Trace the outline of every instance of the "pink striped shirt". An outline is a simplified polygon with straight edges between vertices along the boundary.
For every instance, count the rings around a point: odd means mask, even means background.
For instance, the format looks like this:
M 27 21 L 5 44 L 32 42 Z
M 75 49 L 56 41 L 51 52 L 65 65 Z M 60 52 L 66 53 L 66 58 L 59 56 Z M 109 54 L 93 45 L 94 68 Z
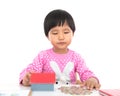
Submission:
M 54 72 L 54 71 L 50 65 L 50 62 L 55 62 L 58 66 L 61 72 L 63 72 L 63 71 L 65 67 L 67 63 L 68 65 L 68 62 L 72 62 L 73 63 L 73 67 L 69 75 L 70 79 L 71 84 L 72 83 L 76 81 L 76 72 L 78 73 L 81 80 L 81 81 L 85 81 L 87 79 L 91 77 L 95 77 L 94 73 L 91 71 L 89 69 L 86 65 L 84 61 L 80 55 L 81 54 L 76 53 L 76 52 L 69 49 L 68 48 L 68 52 L 65 54 L 58 54 L 54 52 L 52 48 L 51 49 L 45 50 L 40 52 L 37 56 L 33 61 L 32 63 L 27 66 L 28 67 L 24 69 L 20 74 L 20 79 L 19 77 L 20 82 L 21 82 L 23 78 L 26 73 L 32 70 L 32 71 L 37 72 Z

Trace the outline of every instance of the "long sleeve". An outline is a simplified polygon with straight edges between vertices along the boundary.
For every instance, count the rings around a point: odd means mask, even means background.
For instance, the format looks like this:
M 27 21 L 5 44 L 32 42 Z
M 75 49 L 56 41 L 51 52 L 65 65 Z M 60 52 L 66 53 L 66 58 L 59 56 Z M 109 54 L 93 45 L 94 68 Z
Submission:
M 97 78 L 94 73 L 90 70 L 89 69 L 86 65 L 84 59 L 83 61 L 83 57 L 82 59 L 79 55 L 77 61 L 78 59 L 77 64 L 77 66 L 76 70 L 78 73 L 80 77 L 81 81 L 84 81 L 91 77 Z
M 19 80 L 20 84 L 22 80 L 26 73 L 31 72 L 42 72 L 42 70 L 43 66 L 42 68 L 44 61 L 43 63 L 43 58 L 42 54 L 39 54 L 33 61 L 33 63 L 29 64 L 20 74 Z M 41 55 L 41 56 L 40 57 L 40 55 Z

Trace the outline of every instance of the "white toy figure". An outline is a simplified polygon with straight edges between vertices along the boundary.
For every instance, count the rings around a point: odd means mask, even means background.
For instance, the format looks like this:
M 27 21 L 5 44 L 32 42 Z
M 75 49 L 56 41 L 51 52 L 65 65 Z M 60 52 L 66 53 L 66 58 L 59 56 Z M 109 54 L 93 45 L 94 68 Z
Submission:
M 56 62 L 52 61 L 50 63 L 51 68 L 52 68 L 56 75 L 56 80 L 58 84 L 69 84 L 70 82 L 70 73 L 73 68 L 74 68 L 74 64 L 72 62 L 68 62 L 65 67 L 62 73 L 59 67 Z

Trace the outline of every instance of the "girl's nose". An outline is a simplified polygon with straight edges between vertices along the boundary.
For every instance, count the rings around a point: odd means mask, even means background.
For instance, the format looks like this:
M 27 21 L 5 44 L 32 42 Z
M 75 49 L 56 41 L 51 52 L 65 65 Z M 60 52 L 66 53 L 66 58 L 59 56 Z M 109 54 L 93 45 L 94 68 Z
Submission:
M 60 39 L 61 40 L 65 38 L 64 35 L 65 34 L 59 34 L 58 39 Z

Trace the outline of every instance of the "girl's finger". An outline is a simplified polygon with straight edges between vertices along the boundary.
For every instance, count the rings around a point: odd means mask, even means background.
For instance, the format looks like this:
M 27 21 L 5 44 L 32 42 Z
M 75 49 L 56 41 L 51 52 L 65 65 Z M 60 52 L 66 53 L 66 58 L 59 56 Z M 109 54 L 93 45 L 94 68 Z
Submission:
M 89 87 L 90 91 L 91 90 L 94 88 L 94 84 L 90 84 Z
M 98 89 L 102 86 L 100 84 L 96 84 L 95 87 L 96 90 L 100 90 Z
M 76 80 L 76 84 L 80 84 L 81 86 L 82 82 L 80 80 Z

